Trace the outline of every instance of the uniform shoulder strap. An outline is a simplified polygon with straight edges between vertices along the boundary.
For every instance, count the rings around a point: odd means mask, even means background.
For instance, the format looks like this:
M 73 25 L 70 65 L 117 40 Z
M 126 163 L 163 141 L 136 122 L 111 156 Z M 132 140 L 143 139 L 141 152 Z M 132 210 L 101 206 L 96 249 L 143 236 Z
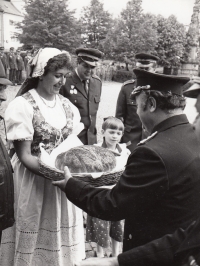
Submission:
M 158 133 L 157 131 L 153 133 L 145 139 L 141 140 L 137 145 L 138 146 L 142 145 L 154 138 Z
M 131 84 L 134 84 L 135 82 L 135 80 L 133 79 L 129 80 L 128 80 L 123 83 L 123 87 L 125 85 Z

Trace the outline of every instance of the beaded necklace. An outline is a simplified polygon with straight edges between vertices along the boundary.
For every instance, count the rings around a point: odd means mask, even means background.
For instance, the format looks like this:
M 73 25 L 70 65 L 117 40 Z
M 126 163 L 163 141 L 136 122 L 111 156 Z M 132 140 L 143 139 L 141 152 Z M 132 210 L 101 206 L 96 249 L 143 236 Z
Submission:
M 44 98 L 40 96 L 38 92 L 37 92 L 39 96 L 45 105 L 50 108 L 54 108 L 56 105 L 56 103 L 57 99 L 55 94 L 54 102 L 53 106 L 50 106 L 47 104 L 45 99 L 42 99 Z

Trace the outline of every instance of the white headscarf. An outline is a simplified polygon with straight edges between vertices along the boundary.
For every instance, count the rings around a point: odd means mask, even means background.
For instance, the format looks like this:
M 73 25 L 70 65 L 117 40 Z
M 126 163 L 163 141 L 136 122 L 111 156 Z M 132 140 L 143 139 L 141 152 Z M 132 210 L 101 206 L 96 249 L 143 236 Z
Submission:
M 38 77 L 43 75 L 44 73 L 44 69 L 47 64 L 48 61 L 55 56 L 59 55 L 60 54 L 64 54 L 62 53 L 68 54 L 68 55 L 70 59 L 69 53 L 64 51 L 61 52 L 60 50 L 56 48 L 46 47 L 47 48 L 42 48 L 38 50 L 37 54 L 30 60 L 29 64 L 33 66 L 33 71 L 31 75 L 31 77 Z

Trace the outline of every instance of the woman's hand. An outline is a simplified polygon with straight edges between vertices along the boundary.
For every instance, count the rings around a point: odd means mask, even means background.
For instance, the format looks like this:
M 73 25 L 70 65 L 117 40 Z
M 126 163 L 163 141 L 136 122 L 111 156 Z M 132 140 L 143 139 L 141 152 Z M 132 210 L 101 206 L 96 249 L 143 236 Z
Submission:
M 74 266 L 119 266 L 118 260 L 117 257 L 114 257 L 110 258 L 90 258 L 74 264 L 76 265 Z
M 60 181 L 53 181 L 52 183 L 53 185 L 58 187 L 63 191 L 65 191 L 65 188 L 68 181 L 72 176 L 70 172 L 68 167 L 66 165 L 64 168 L 64 177 L 66 178 Z

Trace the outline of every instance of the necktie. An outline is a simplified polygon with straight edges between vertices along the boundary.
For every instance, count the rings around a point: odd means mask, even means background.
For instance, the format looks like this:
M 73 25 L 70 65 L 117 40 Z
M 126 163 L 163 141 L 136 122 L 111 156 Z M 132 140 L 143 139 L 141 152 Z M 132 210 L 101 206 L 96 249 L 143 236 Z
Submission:
M 83 80 L 84 88 L 86 92 L 87 96 L 88 95 L 89 89 L 89 80 Z

